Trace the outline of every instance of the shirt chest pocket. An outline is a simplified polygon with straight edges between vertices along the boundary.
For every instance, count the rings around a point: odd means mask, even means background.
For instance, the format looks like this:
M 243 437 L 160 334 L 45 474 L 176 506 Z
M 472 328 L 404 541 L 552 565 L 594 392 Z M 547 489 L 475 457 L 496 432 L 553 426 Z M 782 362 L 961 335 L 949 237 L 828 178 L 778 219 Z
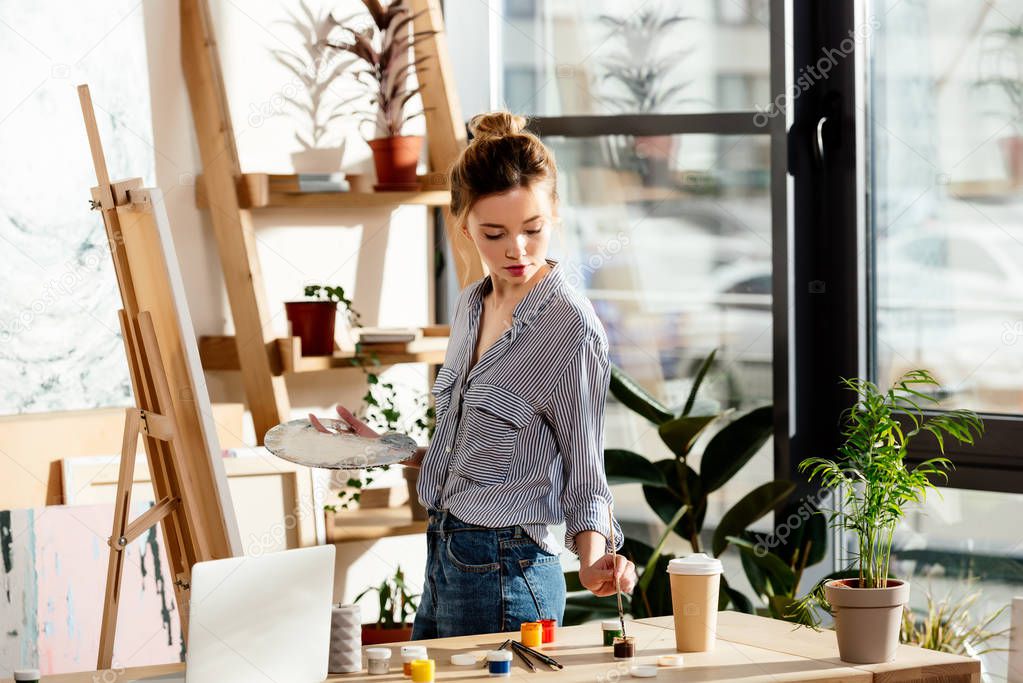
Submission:
M 441 367 L 438 371 L 437 378 L 429 392 L 434 396 L 435 416 L 435 420 L 439 423 L 450 405 L 453 387 L 458 376 L 457 372 L 447 367 Z
M 483 485 L 501 484 L 507 481 L 517 441 L 524 427 L 529 424 L 535 412 L 533 406 L 520 395 L 502 386 L 493 384 L 476 384 L 465 392 L 458 438 L 451 461 L 451 469 L 455 474 Z

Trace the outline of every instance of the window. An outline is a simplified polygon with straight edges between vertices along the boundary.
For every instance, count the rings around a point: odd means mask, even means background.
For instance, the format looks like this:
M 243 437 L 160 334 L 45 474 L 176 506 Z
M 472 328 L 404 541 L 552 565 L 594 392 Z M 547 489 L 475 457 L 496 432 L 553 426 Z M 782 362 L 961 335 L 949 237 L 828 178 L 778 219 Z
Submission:
M 455 61 L 474 62 L 470 54 L 488 54 L 496 63 L 504 83 L 474 83 L 461 97 L 491 108 L 505 107 L 531 117 L 531 126 L 556 153 L 564 231 L 552 244 L 552 257 L 561 259 L 572 281 L 592 302 L 609 336 L 612 361 L 668 405 L 681 409 L 701 362 L 716 348 L 720 362 L 703 385 L 702 398 L 743 410 L 788 398 L 775 392 L 775 371 L 788 360 L 774 358 L 775 325 L 789 310 L 775 301 L 780 283 L 771 277 L 777 256 L 786 250 L 784 169 L 771 163 L 783 143 L 784 121 L 763 116 L 772 93 L 781 91 L 782 63 L 772 72 L 771 50 L 783 54 L 780 35 L 772 46 L 766 13 L 738 23 L 721 22 L 715 0 L 686 3 L 551 0 L 537 3 L 535 14 L 504 12 L 492 26 L 487 44 Z M 649 423 L 610 398 L 607 412 L 606 447 L 631 449 L 655 460 L 672 456 Z M 769 442 L 745 469 L 713 495 L 703 529 L 712 532 L 722 515 L 746 493 L 774 476 L 773 444 Z M 637 486 L 618 486 L 615 504 L 631 536 L 652 540 L 660 524 Z M 724 557 L 733 578 L 744 576 L 736 552 Z M 769 515 L 758 526 L 766 531 L 773 525 Z M 737 587 L 752 595 L 739 578 Z M 471 49 L 462 43 L 452 51 Z

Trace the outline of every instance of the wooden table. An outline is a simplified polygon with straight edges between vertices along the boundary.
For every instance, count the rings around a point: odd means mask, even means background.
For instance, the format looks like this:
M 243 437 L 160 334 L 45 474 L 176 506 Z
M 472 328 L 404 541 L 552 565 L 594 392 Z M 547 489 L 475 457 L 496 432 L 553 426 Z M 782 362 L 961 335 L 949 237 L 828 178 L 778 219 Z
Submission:
M 721 612 L 718 639 L 714 652 L 686 654 L 683 668 L 661 668 L 655 680 L 776 682 L 815 681 L 834 683 L 857 683 L 935 680 L 954 682 L 980 681 L 980 665 L 978 660 L 901 645 L 895 662 L 875 665 L 853 665 L 839 661 L 835 634 L 830 631 L 816 632 L 780 621 L 732 612 Z M 599 623 L 558 629 L 557 642 L 542 649 L 566 666 L 562 671 L 553 671 L 537 663 L 537 673 L 530 673 L 518 658 L 513 659 L 512 679 L 523 681 L 544 679 L 564 683 L 610 683 L 629 678 L 629 664 L 613 660 L 610 648 L 602 647 Z M 456 667 L 449 663 L 451 653 L 480 651 L 496 648 L 509 634 L 489 634 L 416 642 L 427 646 L 430 657 L 436 661 L 438 681 L 491 680 L 483 668 Z M 628 634 L 636 637 L 637 655 L 632 663 L 656 663 L 657 656 L 676 652 L 671 616 L 627 622 Z M 395 683 L 409 680 L 402 677 L 398 656 L 398 644 L 392 644 L 392 672 L 387 675 L 351 674 L 331 676 L 328 680 L 355 683 Z M 181 663 L 119 670 L 115 679 L 122 683 L 138 678 L 182 671 Z M 98 679 L 95 672 L 42 677 L 45 683 L 89 683 Z

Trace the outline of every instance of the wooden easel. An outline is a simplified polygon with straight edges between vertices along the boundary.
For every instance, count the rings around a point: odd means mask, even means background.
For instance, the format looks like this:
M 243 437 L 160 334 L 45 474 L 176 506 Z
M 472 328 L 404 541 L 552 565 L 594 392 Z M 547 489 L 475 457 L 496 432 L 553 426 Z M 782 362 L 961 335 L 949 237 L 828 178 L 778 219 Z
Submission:
M 240 555 L 240 542 L 213 424 L 211 410 L 188 314 L 160 190 L 142 187 L 141 178 L 110 182 L 88 86 L 80 85 L 78 91 L 98 184 L 92 191 L 92 206 L 102 213 L 123 305 L 119 317 L 137 407 L 126 410 L 109 561 L 97 667 L 108 670 L 112 662 L 125 550 L 130 543 L 158 522 L 161 526 L 184 638 L 186 633 L 191 568 L 196 562 Z M 136 519 L 128 521 L 137 444 L 140 435 L 144 441 L 157 503 Z

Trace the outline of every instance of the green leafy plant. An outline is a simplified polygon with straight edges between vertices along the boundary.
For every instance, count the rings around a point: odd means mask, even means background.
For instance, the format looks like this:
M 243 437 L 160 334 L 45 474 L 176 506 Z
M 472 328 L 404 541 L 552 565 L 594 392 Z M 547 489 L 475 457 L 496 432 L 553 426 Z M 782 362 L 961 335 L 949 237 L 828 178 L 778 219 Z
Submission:
M 807 568 L 823 561 L 827 553 L 827 524 L 812 501 L 803 501 L 780 516 L 784 521 L 771 533 L 746 531 L 738 536 L 729 536 L 727 540 L 739 551 L 744 572 L 752 588 L 766 607 L 755 609 L 761 615 L 783 620 L 798 621 L 804 615 L 792 612 L 799 593 L 801 580 Z M 790 524 L 794 516 L 797 524 Z
M 316 13 L 302 0 L 298 4 L 301 16 L 287 10 L 288 20 L 275 23 L 283 23 L 297 33 L 302 42 L 299 50 L 279 49 L 270 50 L 274 59 L 292 74 L 301 88 L 288 88 L 282 92 L 282 100 L 291 109 L 307 121 L 305 133 L 296 131 L 294 136 L 304 149 L 318 149 L 329 145 L 330 127 L 346 115 L 345 107 L 358 98 L 339 100 L 332 92 L 331 87 L 356 60 L 350 59 L 327 58 L 324 53 L 323 43 L 333 26 L 325 13 Z
M 790 494 L 794 487 L 790 482 L 772 481 L 759 486 L 736 503 L 722 518 L 714 534 L 709 548 L 705 548 L 701 534 L 710 495 L 729 481 L 760 449 L 773 432 L 772 407 L 763 406 L 733 419 L 731 411 L 720 413 L 696 398 L 702 382 L 714 361 L 715 353 L 711 353 L 699 370 L 683 408 L 679 411 L 669 409 L 618 368 L 612 366 L 610 391 L 622 403 L 657 426 L 660 437 L 673 454 L 671 458 L 654 461 L 630 450 L 610 449 L 605 450 L 605 468 L 609 484 L 641 483 L 646 501 L 665 525 L 653 547 L 627 535 L 622 551 L 639 569 L 639 581 L 628 602 L 630 613 L 637 618 L 670 614 L 672 609 L 666 567 L 672 556 L 661 552 L 672 533 L 688 541 L 693 550 L 718 556 L 729 548 L 729 536 L 739 536 L 752 524 L 769 513 Z M 566 624 L 617 613 L 614 600 L 585 595 L 571 597 L 566 608 Z M 731 605 L 742 611 L 753 612 L 750 599 L 730 586 L 722 576 L 721 609 Z M 702 452 L 699 473 L 690 463 L 697 440 L 711 424 L 728 421 L 708 442 Z M 566 576 L 570 591 L 583 591 L 575 572 Z
M 941 599 L 936 599 L 929 588 L 926 595 L 926 609 L 915 611 L 908 608 L 904 609 L 899 641 L 928 649 L 973 657 L 1004 649 L 993 646 L 992 641 L 1006 637 L 1011 629 L 991 630 L 992 625 L 1008 610 L 1008 604 L 984 617 L 975 618 L 970 612 L 982 593 L 978 590 L 955 598 L 950 591 Z
M 372 351 L 367 352 L 357 343 L 355 355 L 349 361 L 364 372 L 367 389 L 362 398 L 363 406 L 358 416 L 377 432 L 397 431 L 407 434 L 418 441 L 424 439 L 428 442 L 435 428 L 435 408 L 429 405 L 428 394 L 416 394 L 412 420 L 401 413 L 398 401 L 398 391 L 394 384 L 382 380 L 378 370 L 382 365 L 377 354 Z M 337 493 L 338 503 L 324 505 L 325 510 L 335 512 L 341 509 L 349 509 L 360 500 L 362 490 L 374 481 L 372 473 L 361 476 L 349 476 L 343 488 Z M 353 327 L 361 327 L 361 316 L 346 296 L 342 287 L 336 286 L 310 285 L 305 288 L 305 296 L 313 298 L 319 298 L 343 304 Z M 382 471 L 389 471 L 390 464 L 378 468 Z
M 353 307 L 352 302 L 346 295 L 342 286 L 316 285 L 308 285 L 304 287 L 304 295 L 308 298 L 338 303 L 342 306 L 342 313 L 350 324 L 355 327 L 361 326 L 361 316 Z
M 405 582 L 404 574 L 399 565 L 393 576 L 387 577 L 379 586 L 372 586 L 362 591 L 353 602 L 357 602 L 367 595 L 376 592 L 379 603 L 379 616 L 376 626 L 381 629 L 388 629 L 401 628 L 407 625 L 416 612 L 420 594 L 410 592 L 409 588 Z
M 396 0 L 385 6 L 378 0 L 362 0 L 373 22 L 365 26 L 358 21 L 366 16 L 360 13 L 341 20 L 332 18 L 337 28 L 346 35 L 343 41 L 328 40 L 324 42 L 328 47 L 353 54 L 366 66 L 352 73 L 357 81 L 371 94 L 375 108 L 358 108 L 353 111 L 359 116 L 360 124 L 371 123 L 376 126 L 376 137 L 399 136 L 406 122 L 425 113 L 426 109 L 410 115 L 404 113 L 406 105 L 412 97 L 420 92 L 420 87 L 408 88 L 408 79 L 411 74 L 426 71 L 422 65 L 430 58 L 426 56 L 411 62 L 409 56 L 411 48 L 437 31 L 412 31 L 412 22 L 419 14 L 413 14 L 405 0 Z
M 833 509 L 820 511 L 828 516 L 829 523 L 855 535 L 858 544 L 852 576 L 863 588 L 883 588 L 888 586 L 892 546 L 895 530 L 908 505 L 924 502 L 928 490 L 936 489 L 932 479 L 945 478 L 953 463 L 944 456 L 945 437 L 950 437 L 964 444 L 972 444 L 983 432 L 983 422 L 975 412 L 963 409 L 926 413 L 924 406 L 933 406 L 939 400 L 921 389 L 940 387 L 938 382 L 927 370 L 913 370 L 898 378 L 886 391 L 864 378 L 842 379 L 842 384 L 855 394 L 855 402 L 843 414 L 843 441 L 835 459 L 815 457 L 802 460 L 797 469 L 807 473 L 810 481 L 819 480 L 822 487 L 835 490 L 843 503 Z M 823 594 L 823 581 L 794 606 L 792 615 L 804 623 L 819 624 L 813 606 L 831 611 Z M 941 455 L 908 467 L 905 460 L 910 444 L 924 431 L 934 437 Z

